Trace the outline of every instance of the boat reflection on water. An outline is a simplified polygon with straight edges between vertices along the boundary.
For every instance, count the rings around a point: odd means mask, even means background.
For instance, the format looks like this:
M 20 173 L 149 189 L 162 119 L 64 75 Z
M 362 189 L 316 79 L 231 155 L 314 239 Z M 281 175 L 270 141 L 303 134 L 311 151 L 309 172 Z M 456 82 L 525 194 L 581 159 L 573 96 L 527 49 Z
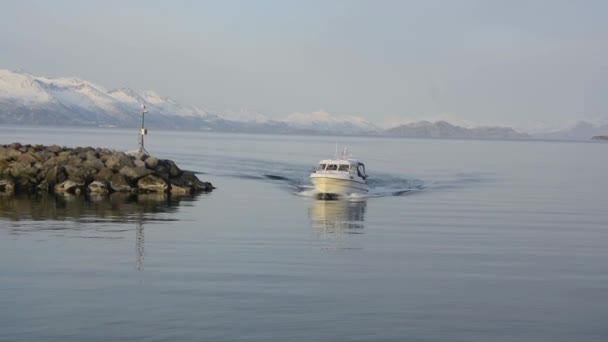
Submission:
M 109 196 L 97 197 L 90 197 L 67 195 L 0 196 L 0 233 L 5 232 L 11 235 L 15 236 L 39 233 L 55 237 L 110 239 L 117 239 L 128 238 L 132 231 L 135 230 L 135 268 L 143 271 L 144 247 L 144 224 L 152 222 L 165 222 L 176 221 L 175 213 L 180 205 L 187 205 L 195 200 L 197 196 L 172 197 L 162 194 L 126 194 L 116 193 Z
M 324 249 L 360 249 L 360 246 L 356 246 L 356 242 L 351 236 L 363 233 L 365 212 L 367 203 L 365 199 L 351 200 L 323 200 L 317 199 L 312 202 L 312 206 L 309 210 L 309 216 L 311 220 L 311 224 L 317 238 L 321 242 Z

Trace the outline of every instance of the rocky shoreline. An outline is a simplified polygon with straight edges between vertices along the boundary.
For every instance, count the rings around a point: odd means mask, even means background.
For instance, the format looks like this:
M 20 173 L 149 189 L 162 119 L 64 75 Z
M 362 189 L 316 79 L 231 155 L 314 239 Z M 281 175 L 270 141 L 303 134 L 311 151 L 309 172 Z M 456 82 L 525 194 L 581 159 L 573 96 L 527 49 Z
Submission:
M 186 195 L 213 191 L 212 183 L 200 181 L 193 172 L 181 170 L 172 160 L 160 159 L 146 155 L 135 156 L 103 148 L 83 147 L 70 148 L 57 146 L 31 145 L 23 145 L 18 142 L 6 145 L 0 145 L 0 194 L 67 193 L 77 195 L 83 194 L 102 195 L 113 193 L 153 193 L 175 195 Z

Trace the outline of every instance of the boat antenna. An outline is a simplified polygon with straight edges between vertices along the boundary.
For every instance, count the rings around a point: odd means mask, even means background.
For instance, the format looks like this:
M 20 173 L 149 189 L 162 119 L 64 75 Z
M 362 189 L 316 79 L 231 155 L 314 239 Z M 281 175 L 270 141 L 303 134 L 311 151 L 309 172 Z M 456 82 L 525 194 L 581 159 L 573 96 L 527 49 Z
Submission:
M 334 159 L 337 159 L 338 155 L 337 152 L 338 154 L 338 143 L 336 140 L 335 145 L 335 150 Z

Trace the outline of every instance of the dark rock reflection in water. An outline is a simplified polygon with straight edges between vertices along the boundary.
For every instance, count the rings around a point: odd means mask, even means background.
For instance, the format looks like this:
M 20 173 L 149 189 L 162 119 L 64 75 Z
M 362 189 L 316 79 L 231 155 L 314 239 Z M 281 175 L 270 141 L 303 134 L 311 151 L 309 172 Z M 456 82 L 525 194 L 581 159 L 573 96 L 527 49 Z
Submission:
M 174 197 L 161 194 L 124 194 L 116 193 L 109 196 L 99 197 L 93 197 L 75 196 L 67 194 L 56 194 L 5 196 L 0 197 L 0 229 L 5 229 L 10 235 L 21 235 L 36 232 L 50 232 L 55 236 L 62 236 L 71 238 L 104 239 L 124 239 L 124 233 L 133 230 L 135 234 L 135 269 L 141 271 L 144 267 L 144 261 L 145 223 L 154 222 L 158 223 L 176 221 L 173 215 L 180 205 L 191 205 L 197 196 Z
M 33 221 L 44 220 L 66 220 L 80 222 L 130 222 L 162 219 L 158 214 L 175 212 L 180 205 L 194 201 L 196 197 L 173 197 L 165 195 L 149 194 L 124 194 L 116 193 L 109 196 L 96 198 L 70 195 L 50 195 L 14 196 L 0 197 L 0 219 L 11 221 L 29 220 Z

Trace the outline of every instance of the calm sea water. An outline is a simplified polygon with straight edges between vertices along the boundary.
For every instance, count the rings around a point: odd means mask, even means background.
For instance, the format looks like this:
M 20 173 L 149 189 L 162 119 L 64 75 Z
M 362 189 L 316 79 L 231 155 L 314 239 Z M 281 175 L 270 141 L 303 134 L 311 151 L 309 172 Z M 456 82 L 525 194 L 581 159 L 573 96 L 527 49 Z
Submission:
M 77 198 L 0 198 L 0 341 L 512 341 L 607 341 L 608 333 L 608 144 L 594 143 L 482 141 L 252 135 L 150 131 L 145 147 L 154 155 L 175 160 L 181 168 L 202 172 L 199 178 L 214 183 L 216 191 L 193 198 L 117 197 L 97 202 L 85 202 Z M 366 163 L 372 186 L 371 197 L 324 202 L 309 196 L 308 172 L 320 159 L 333 156 L 336 142 Z M 13 142 L 135 149 L 137 142 L 136 132 L 124 130 L 94 130 L 0 127 L 0 144 Z

